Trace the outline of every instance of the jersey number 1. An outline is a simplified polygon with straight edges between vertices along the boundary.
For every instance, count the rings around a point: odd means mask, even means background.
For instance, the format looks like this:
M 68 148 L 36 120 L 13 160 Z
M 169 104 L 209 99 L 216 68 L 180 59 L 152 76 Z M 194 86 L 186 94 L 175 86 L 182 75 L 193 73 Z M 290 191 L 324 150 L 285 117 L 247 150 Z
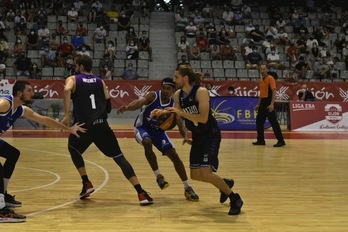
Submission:
M 93 94 L 90 95 L 92 109 L 96 109 L 95 95 Z

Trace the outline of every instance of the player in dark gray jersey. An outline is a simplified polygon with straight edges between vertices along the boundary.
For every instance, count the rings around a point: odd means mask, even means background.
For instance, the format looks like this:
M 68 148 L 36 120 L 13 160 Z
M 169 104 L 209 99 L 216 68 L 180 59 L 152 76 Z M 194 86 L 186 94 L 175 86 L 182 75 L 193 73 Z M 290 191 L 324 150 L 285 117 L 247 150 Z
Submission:
M 215 174 L 218 167 L 218 155 L 221 139 L 221 133 L 216 121 L 212 114 L 210 106 L 210 98 L 207 89 L 200 86 L 200 74 L 194 72 L 190 66 L 185 65 L 181 65 L 175 70 L 174 81 L 178 89 L 174 96 L 174 107 L 169 107 L 168 109 L 184 119 L 187 129 L 192 132 L 192 140 L 187 139 L 189 135 L 185 135 L 185 141 L 192 145 L 190 153 L 190 163 L 191 179 L 210 183 L 219 189 L 221 193 L 220 198 L 221 204 L 229 198 L 231 206 L 228 215 L 236 215 L 240 214 L 241 209 L 243 202 L 238 193 L 234 193 L 231 189 L 233 185 L 233 180 L 225 179 Z
M 71 98 L 73 103 L 73 119 L 81 123 L 85 123 L 84 127 L 88 130 L 86 133 L 80 135 L 80 139 L 76 139 L 72 136 L 69 137 L 68 148 L 73 162 L 81 177 L 83 185 L 82 190 L 79 196 L 81 200 L 89 196 L 94 191 L 94 187 L 89 179 L 85 168 L 85 164 L 82 155 L 93 142 L 103 154 L 113 159 L 121 169 L 125 176 L 137 191 L 139 200 L 141 205 L 153 204 L 153 200 L 141 186 L 130 163 L 125 158 L 120 148 L 116 137 L 109 125 L 107 121 L 107 113 L 111 113 L 111 104 L 110 97 L 103 80 L 91 73 L 92 65 L 92 59 L 84 54 L 76 58 L 76 69 L 79 74 L 71 76 L 66 79 L 64 90 L 64 101 L 65 115 L 61 122 L 68 126 L 70 119 L 70 110 Z

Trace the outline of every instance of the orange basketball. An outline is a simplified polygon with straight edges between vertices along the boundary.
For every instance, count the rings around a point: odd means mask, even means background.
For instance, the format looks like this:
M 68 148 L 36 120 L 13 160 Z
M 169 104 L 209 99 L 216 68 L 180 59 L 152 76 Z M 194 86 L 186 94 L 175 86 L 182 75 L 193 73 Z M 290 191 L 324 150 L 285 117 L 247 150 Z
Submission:
M 176 125 L 176 120 L 175 113 L 167 111 L 164 111 L 163 113 L 158 116 L 157 116 L 156 120 L 158 127 L 162 129 L 163 130 L 169 130 L 173 129 Z

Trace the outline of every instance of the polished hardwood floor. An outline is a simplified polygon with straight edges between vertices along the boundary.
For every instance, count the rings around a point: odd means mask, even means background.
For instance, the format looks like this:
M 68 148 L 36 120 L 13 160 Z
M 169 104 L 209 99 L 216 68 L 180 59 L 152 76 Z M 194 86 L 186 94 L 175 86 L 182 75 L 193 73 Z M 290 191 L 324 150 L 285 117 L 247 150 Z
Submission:
M 239 216 L 228 216 L 229 203 L 219 204 L 219 191 L 211 185 L 191 180 L 191 184 L 200 197 L 200 202 L 191 202 L 186 200 L 183 194 L 183 185 L 175 172 L 172 164 L 167 158 L 156 152 L 161 170 L 171 187 L 164 190 L 159 190 L 154 176 L 144 156 L 142 147 L 135 142 L 130 128 L 126 129 L 121 128 L 117 133 L 120 145 L 126 157 L 133 166 L 142 185 L 152 195 L 155 204 L 144 207 L 139 205 L 136 193 L 114 162 L 100 153 L 94 145 L 89 148 L 85 154 L 87 171 L 97 191 L 87 200 L 78 200 L 77 196 L 81 190 L 81 181 L 72 163 L 67 150 L 67 134 L 54 131 L 8 131 L 1 137 L 21 150 L 21 155 L 9 187 L 9 192 L 24 204 L 16 212 L 27 215 L 27 222 L 15 224 L 0 224 L 0 232 L 21 231 L 140 231 L 150 232 L 175 231 L 205 231 L 264 232 L 344 232 L 348 231 L 348 157 L 347 150 L 348 132 L 336 133 L 303 133 L 285 132 L 287 146 L 280 148 L 272 148 L 275 140 L 271 132 L 267 133 L 267 146 L 252 146 L 256 132 L 224 132 L 219 155 L 220 165 L 218 175 L 235 179 L 234 191 L 240 193 L 244 201 L 242 212 Z M 172 132 L 174 143 L 186 167 L 188 163 L 189 146 L 181 144 L 176 132 Z

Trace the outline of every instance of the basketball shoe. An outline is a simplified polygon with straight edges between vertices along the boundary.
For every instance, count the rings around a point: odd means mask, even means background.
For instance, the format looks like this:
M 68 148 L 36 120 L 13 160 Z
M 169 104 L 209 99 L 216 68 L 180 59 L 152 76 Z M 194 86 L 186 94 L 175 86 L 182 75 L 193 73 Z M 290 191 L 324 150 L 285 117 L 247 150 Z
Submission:
M 169 187 L 169 183 L 165 181 L 164 176 L 160 174 L 158 175 L 157 176 L 157 180 L 156 180 L 158 185 L 161 189 L 162 190 L 167 189 L 165 188 Z
M 243 207 L 243 202 L 239 194 L 237 193 L 232 193 L 230 197 L 230 209 L 228 213 L 228 215 L 239 215 L 241 211 L 242 205 Z
M 153 200 L 145 190 L 142 193 L 138 194 L 138 198 L 141 206 L 145 206 L 148 205 L 153 204 Z
M 191 186 L 187 188 L 186 187 L 184 194 L 187 200 L 194 201 L 199 201 L 199 197 L 194 191 Z
M 82 190 L 79 196 L 80 199 L 84 199 L 90 196 L 90 194 L 94 192 L 95 190 L 91 182 L 89 181 L 85 183 L 83 183 L 83 185 Z
M 227 200 L 228 196 L 229 195 L 227 195 L 221 191 L 220 192 L 220 203 L 223 203 Z M 232 179 L 225 179 L 224 177 L 224 180 L 229 187 L 232 188 L 234 184 L 234 180 Z
M 13 196 L 9 194 L 6 192 L 4 197 L 6 206 L 9 207 L 21 207 L 22 205 L 22 203 L 16 200 L 15 201 L 15 197 L 13 194 Z
M 20 222 L 24 222 L 26 220 L 26 216 L 15 213 L 14 211 L 6 207 L 5 207 L 1 209 L 0 210 L 0 223 L 9 223 Z

